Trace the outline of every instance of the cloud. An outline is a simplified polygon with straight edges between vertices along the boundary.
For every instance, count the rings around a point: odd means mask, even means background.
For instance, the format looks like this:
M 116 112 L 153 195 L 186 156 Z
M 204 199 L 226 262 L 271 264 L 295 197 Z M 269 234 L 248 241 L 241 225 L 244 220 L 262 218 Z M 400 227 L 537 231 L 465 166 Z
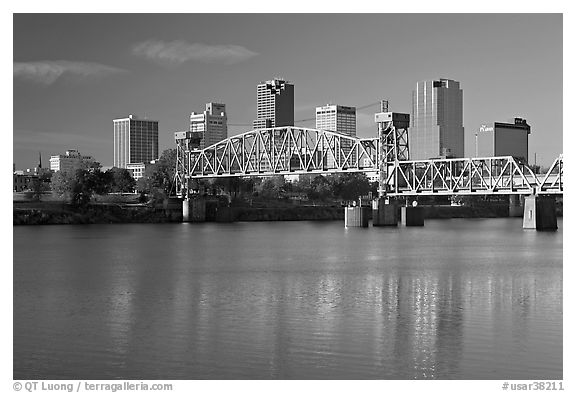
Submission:
M 244 61 L 259 54 L 242 46 L 234 45 L 208 45 L 200 43 L 189 43 L 179 40 L 168 42 L 157 40 L 148 40 L 135 45 L 132 50 L 133 54 L 144 57 L 151 60 L 164 65 L 178 65 L 190 61 L 198 61 L 208 63 L 215 63 L 232 64 Z
M 125 70 L 118 68 L 97 63 L 68 61 L 62 60 L 56 61 L 19 62 L 14 62 L 14 77 L 32 81 L 46 85 L 50 85 L 57 81 L 59 78 L 67 76 L 86 78 L 102 77 L 118 73 L 125 72 Z

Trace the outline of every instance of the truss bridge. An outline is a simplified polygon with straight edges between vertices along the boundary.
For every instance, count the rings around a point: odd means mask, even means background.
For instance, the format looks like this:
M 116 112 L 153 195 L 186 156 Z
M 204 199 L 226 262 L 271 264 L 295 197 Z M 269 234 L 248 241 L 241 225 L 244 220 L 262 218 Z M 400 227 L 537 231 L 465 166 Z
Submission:
M 177 152 L 177 163 L 175 179 L 177 194 L 186 197 L 190 180 L 206 178 L 342 173 L 347 172 L 379 172 L 380 196 L 422 195 L 489 194 L 563 194 L 563 155 L 555 159 L 546 174 L 536 174 L 525 164 L 511 156 L 476 158 L 443 158 L 424 160 L 409 160 L 408 137 L 409 115 L 388 112 L 376 114 L 378 138 L 359 138 L 331 131 L 289 126 L 251 130 L 228 138 L 203 149 L 198 149 L 200 133 L 185 131 L 175 133 Z

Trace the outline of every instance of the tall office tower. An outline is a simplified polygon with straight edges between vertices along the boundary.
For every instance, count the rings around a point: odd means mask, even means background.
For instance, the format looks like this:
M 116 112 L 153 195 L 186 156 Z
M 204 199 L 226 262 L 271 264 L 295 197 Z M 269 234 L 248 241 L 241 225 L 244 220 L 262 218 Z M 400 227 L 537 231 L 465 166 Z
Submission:
M 202 138 L 200 142 L 200 149 L 204 149 L 204 148 L 227 138 L 227 118 L 225 104 L 213 103 L 207 103 L 205 111 L 201 113 L 192 112 L 190 116 L 190 132 L 202 132 Z
M 159 158 L 158 145 L 158 121 L 143 119 L 139 119 L 134 115 L 130 115 L 126 118 L 114 119 L 114 166 L 120 168 L 127 168 L 127 164 L 140 163 L 148 163 Z
M 463 97 L 463 93 L 459 82 L 447 79 L 418 82 L 416 88 L 413 92 L 412 109 L 412 123 L 409 130 L 409 145 L 410 159 L 416 160 L 442 157 L 453 158 L 464 157 Z
M 294 85 L 287 81 L 280 79 L 276 79 L 260 83 L 257 87 L 257 117 L 253 122 L 253 129 L 286 126 L 294 126 Z
M 321 107 L 316 107 L 316 129 L 332 131 L 351 136 L 356 136 L 356 108 L 352 107 L 336 105 L 326 105 Z M 353 143 L 345 141 L 342 146 L 342 150 L 347 154 Z M 334 159 L 329 153 L 327 156 L 327 167 L 333 167 Z M 352 161 L 355 159 L 352 156 Z

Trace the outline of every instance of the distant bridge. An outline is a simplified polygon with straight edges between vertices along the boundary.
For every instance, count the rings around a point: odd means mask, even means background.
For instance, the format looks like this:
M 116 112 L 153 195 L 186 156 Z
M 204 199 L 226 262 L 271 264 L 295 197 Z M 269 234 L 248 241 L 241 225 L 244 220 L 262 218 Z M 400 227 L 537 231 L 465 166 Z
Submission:
M 396 114 L 383 113 L 388 121 L 379 121 L 379 138 L 359 138 L 330 131 L 290 126 L 252 130 L 226 139 L 203 149 L 198 149 L 199 135 L 187 131 L 175 133 L 177 149 L 176 190 L 181 197 L 189 191 L 189 181 L 193 179 L 225 177 L 319 174 L 354 172 L 379 172 L 381 195 L 391 196 L 412 195 L 563 194 L 563 156 L 557 157 L 546 174 L 538 176 L 526 165 L 510 156 L 500 157 L 408 160 L 408 115 L 396 122 Z

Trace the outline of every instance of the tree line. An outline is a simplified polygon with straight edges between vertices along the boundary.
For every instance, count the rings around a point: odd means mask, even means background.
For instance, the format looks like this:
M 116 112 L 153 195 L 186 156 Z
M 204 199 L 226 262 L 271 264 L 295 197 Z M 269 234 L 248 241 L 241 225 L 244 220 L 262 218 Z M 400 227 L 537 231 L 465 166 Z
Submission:
M 95 194 L 102 195 L 112 193 L 139 193 L 141 201 L 159 202 L 176 193 L 174 179 L 176 163 L 176 149 L 169 149 L 164 151 L 155 164 L 147 166 L 143 177 L 136 182 L 128 169 L 112 168 L 103 172 L 99 163 L 90 164 L 81 163 L 70 170 L 56 172 L 51 176 L 51 191 L 68 199 L 72 204 L 79 205 L 87 204 Z M 298 181 L 287 182 L 283 176 L 241 178 L 235 177 L 193 180 L 191 186 L 191 192 L 210 194 L 227 194 L 233 199 L 252 198 L 263 199 L 301 198 L 315 201 L 354 200 L 371 192 L 376 195 L 377 183 L 371 183 L 364 173 L 342 173 L 328 175 L 301 175 Z
M 58 171 L 51 175 L 51 190 L 58 195 L 62 196 L 69 200 L 73 205 L 83 205 L 88 203 L 92 198 L 94 194 L 102 195 L 112 193 L 129 193 L 134 191 L 136 183 L 131 174 L 127 169 L 114 167 L 105 171 L 101 171 L 101 166 L 98 162 L 90 163 L 81 162 L 71 169 Z

